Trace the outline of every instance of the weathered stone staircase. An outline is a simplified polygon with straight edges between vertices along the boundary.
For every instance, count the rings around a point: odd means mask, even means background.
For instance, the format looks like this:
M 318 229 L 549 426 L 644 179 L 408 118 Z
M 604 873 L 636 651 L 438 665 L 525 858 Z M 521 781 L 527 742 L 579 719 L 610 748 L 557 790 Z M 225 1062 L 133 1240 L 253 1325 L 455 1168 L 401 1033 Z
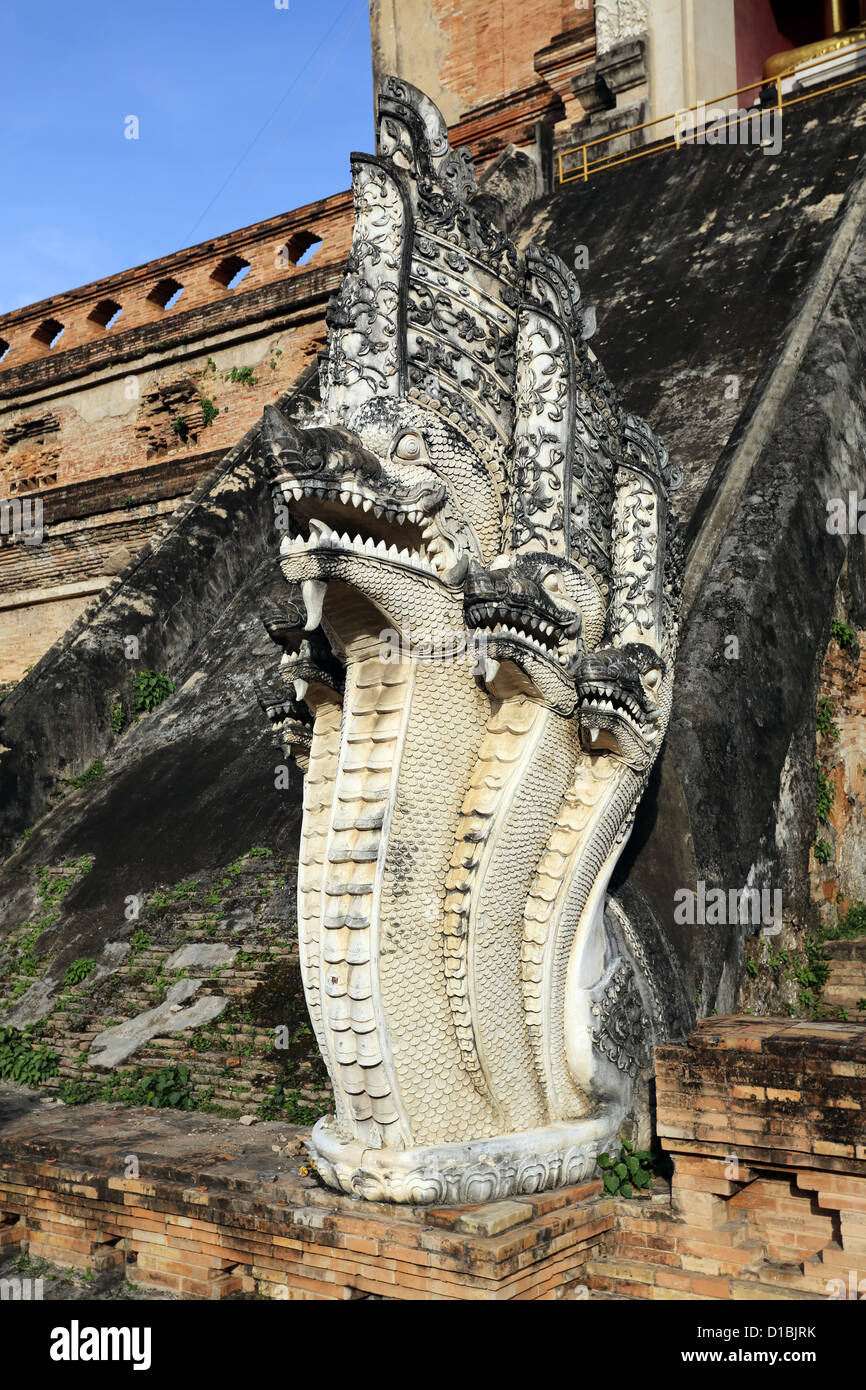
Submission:
M 149 1040 L 115 1069 L 115 1075 L 185 1065 L 196 1106 L 227 1115 L 256 1114 L 261 1118 L 283 1118 L 309 1122 L 329 1107 L 330 1089 L 306 1018 L 292 918 L 286 918 L 285 905 L 294 898 L 294 884 L 259 860 L 245 859 L 202 882 L 154 891 L 129 932 L 130 950 L 123 963 L 108 974 L 62 989 L 40 1028 L 40 1039 L 58 1059 L 58 1073 L 43 1083 L 42 1090 L 73 1102 L 96 1098 L 90 1093 L 111 1074 L 90 1061 L 92 1042 L 102 1032 L 162 1004 L 170 987 L 190 975 L 204 982 L 195 997 L 224 996 L 229 1002 L 219 1017 L 204 1026 Z M 166 962 L 183 946 L 216 944 L 237 951 L 231 963 L 169 970 Z M 14 990 L 15 975 L 0 982 L 0 1002 Z
M 825 943 L 824 954 L 830 965 L 830 973 L 823 990 L 823 1001 L 834 1010 L 844 1009 L 851 1018 L 863 1017 L 866 1007 L 866 937 L 832 940 Z

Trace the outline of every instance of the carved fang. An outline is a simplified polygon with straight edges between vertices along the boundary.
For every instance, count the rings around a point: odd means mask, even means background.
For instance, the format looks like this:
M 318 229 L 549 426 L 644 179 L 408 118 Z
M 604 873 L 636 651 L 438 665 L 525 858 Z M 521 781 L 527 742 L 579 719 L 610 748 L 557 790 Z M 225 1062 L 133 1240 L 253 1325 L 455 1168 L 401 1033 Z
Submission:
M 306 621 L 304 626 L 306 631 L 311 631 L 318 627 L 321 621 L 324 601 L 327 585 L 324 581 L 316 580 L 305 580 L 302 585 L 302 595 L 306 609 L 307 615 Z

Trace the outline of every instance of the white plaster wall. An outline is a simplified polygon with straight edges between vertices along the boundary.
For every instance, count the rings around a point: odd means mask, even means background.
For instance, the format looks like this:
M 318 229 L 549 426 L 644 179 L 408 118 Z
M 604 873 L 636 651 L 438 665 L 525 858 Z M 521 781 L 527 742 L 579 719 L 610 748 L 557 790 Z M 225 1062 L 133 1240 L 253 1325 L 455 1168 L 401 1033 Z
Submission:
M 734 0 L 650 0 L 648 22 L 651 117 L 658 118 L 702 100 L 709 100 L 737 87 L 734 15 Z M 672 125 L 655 127 L 648 135 L 651 140 L 659 139 L 672 132 Z M 733 100 L 723 104 L 732 109 L 738 103 Z

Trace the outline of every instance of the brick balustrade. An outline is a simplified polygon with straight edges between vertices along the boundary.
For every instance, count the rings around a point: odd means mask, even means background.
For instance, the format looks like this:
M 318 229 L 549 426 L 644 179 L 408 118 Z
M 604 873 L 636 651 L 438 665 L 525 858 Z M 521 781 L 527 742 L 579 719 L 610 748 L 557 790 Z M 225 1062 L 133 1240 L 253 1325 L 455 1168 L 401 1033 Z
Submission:
M 0 316 L 0 392 L 4 373 L 36 359 L 48 357 L 155 323 L 168 323 L 173 317 L 306 272 L 307 265 L 343 264 L 351 237 L 351 193 L 345 192 L 226 234 Z M 228 286 L 237 273 L 248 266 L 247 272 L 234 288 Z M 173 300 L 179 288 L 184 292 Z

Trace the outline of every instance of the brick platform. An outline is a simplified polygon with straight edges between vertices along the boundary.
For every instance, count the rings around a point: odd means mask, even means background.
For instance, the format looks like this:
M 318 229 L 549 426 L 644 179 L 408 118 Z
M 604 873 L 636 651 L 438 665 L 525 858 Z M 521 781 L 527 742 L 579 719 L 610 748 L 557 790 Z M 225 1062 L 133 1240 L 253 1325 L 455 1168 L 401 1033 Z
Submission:
M 613 1222 L 613 1202 L 600 1196 L 599 1182 L 478 1208 L 419 1210 L 339 1197 L 302 1174 L 303 1157 L 284 1154 L 306 1132 L 273 1122 L 248 1128 L 206 1116 L 149 1111 L 127 1112 L 115 1107 L 50 1108 L 25 1093 L 0 1086 L 0 1253 L 26 1248 L 31 1258 L 101 1273 L 116 1268 L 138 1285 L 161 1288 L 188 1298 L 225 1298 L 245 1293 L 280 1299 L 353 1299 L 374 1296 L 403 1300 L 547 1300 L 587 1296 L 581 1270 Z M 139 1177 L 123 1176 L 134 1159 Z
M 866 1084 L 866 1027 L 733 1017 L 703 1021 L 686 1044 L 656 1049 L 658 1130 L 675 1167 L 670 1188 L 657 1178 L 648 1197 L 629 1201 L 607 1198 L 597 1182 L 477 1208 L 414 1209 L 337 1196 L 305 1173 L 301 1142 L 307 1131 L 275 1122 L 246 1127 L 207 1115 L 125 1110 L 114 1106 L 56 1107 L 29 1093 L 0 1085 L 0 1257 L 20 1248 L 60 1266 L 123 1271 L 132 1282 L 195 1299 L 246 1295 L 288 1299 L 505 1300 L 509 1299 L 802 1300 L 866 1296 L 866 1143 L 862 1115 Z
M 591 1290 L 648 1299 L 809 1299 L 866 1296 L 866 1136 L 862 1117 L 866 1092 L 866 1027 L 732 1016 L 702 1021 L 687 1044 L 656 1049 L 658 1132 L 675 1165 L 670 1200 L 639 1210 L 634 1203 L 618 1202 L 615 1234 L 588 1270 Z

